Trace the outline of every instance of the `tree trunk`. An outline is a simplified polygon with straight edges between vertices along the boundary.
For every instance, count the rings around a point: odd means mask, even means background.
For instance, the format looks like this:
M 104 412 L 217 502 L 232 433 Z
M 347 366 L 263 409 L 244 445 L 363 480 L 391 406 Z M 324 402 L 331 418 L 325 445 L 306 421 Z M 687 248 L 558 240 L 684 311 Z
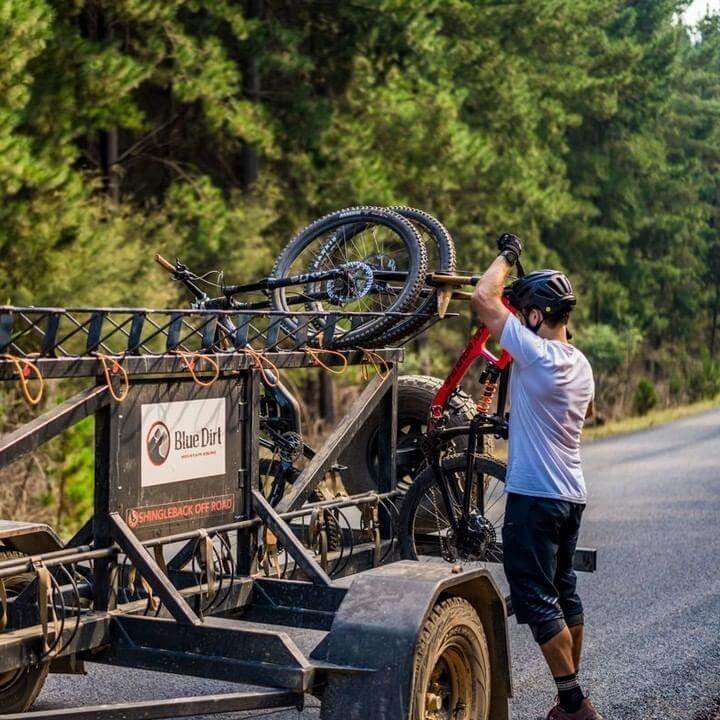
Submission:
M 258 70 L 255 50 L 251 47 L 248 53 L 243 69 L 243 89 L 245 97 L 252 102 L 258 102 L 260 90 L 260 79 Z M 258 154 L 255 146 L 246 142 L 242 146 L 241 167 L 242 183 L 244 188 L 249 188 L 256 182 L 258 175 Z M 259 18 L 262 12 L 262 0 L 247 0 L 246 7 L 246 14 L 248 19 Z
M 102 176 L 103 188 L 108 197 L 115 203 L 119 203 L 120 193 L 118 167 L 119 148 L 118 131 L 115 126 L 106 130 L 100 131 L 98 135 L 100 166 Z M 107 18 L 102 9 L 98 8 L 96 20 L 95 35 L 101 43 L 110 39 L 112 34 L 108 26 Z
M 119 154 L 118 151 L 118 129 L 114 127 L 106 131 L 99 132 L 100 158 L 100 163 L 103 181 L 103 187 L 107 195 L 114 203 L 119 203 L 120 197 L 119 176 L 117 163 Z
M 326 372 L 319 370 L 318 389 L 318 408 L 320 416 L 327 424 L 331 425 L 336 421 L 334 385 L 331 376 Z
M 714 359 L 716 347 L 718 316 L 720 305 L 720 283 L 715 283 L 715 295 L 712 313 L 710 344 L 710 357 Z

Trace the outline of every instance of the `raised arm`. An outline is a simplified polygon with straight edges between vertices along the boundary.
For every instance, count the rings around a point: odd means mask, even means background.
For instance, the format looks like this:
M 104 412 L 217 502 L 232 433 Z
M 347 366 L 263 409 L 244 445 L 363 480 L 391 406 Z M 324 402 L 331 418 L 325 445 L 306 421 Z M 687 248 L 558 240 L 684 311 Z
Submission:
M 520 241 L 516 236 L 507 233 L 500 236 L 498 240 L 498 247 L 501 252 L 481 277 L 476 286 L 471 299 L 473 308 L 480 322 L 486 326 L 494 338 L 499 340 L 509 313 L 502 301 L 503 289 L 510 271 L 519 257 L 522 247 Z

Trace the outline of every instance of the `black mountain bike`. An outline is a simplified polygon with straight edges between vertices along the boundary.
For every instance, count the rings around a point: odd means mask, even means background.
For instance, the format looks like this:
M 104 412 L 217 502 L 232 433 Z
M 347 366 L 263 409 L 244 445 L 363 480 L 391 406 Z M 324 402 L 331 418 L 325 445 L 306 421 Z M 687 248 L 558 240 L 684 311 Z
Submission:
M 281 311 L 283 324 L 289 332 L 299 331 L 307 318 L 299 313 L 313 312 L 313 337 L 323 338 L 323 347 L 330 349 L 389 346 L 418 331 L 436 315 L 437 291 L 425 284 L 429 260 L 436 272 L 451 273 L 455 270 L 455 250 L 451 236 L 441 223 L 427 213 L 408 207 L 383 208 L 361 207 L 338 211 L 317 220 L 295 236 L 280 254 L 268 278 L 245 284 L 225 285 L 219 272 L 218 283 L 208 280 L 209 273 L 199 276 L 178 260 L 174 265 L 159 256 L 155 257 L 159 264 L 190 291 L 194 298 L 193 307 L 199 309 Z M 313 449 L 304 442 L 299 404 L 288 388 L 281 383 L 270 369 L 261 374 L 263 389 L 261 400 L 261 445 L 270 456 L 260 461 L 261 484 L 272 504 L 276 504 L 299 474 L 298 463 L 315 455 Z M 236 328 L 229 316 L 219 316 L 218 336 L 233 337 Z M 329 338 L 324 326 L 335 313 L 332 333 Z M 346 467 L 337 463 L 334 469 L 342 474 Z M 207 294 L 214 289 L 220 293 L 215 298 Z

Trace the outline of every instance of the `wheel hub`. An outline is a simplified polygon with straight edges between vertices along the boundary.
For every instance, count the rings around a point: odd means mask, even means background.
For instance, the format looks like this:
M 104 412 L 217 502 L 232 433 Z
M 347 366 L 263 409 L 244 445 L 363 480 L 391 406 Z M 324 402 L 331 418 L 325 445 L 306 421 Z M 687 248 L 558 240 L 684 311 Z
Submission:
M 326 289 L 329 300 L 337 305 L 341 305 L 361 299 L 370 293 L 373 285 L 374 275 L 371 266 L 365 262 L 353 261 L 344 264 L 341 268 L 342 274 L 338 277 L 332 279 L 327 282 Z
M 429 680 L 425 695 L 425 705 L 424 720 L 469 720 L 466 710 L 471 690 L 471 674 L 464 654 L 460 648 L 446 647 L 438 659 Z
M 487 550 L 497 542 L 497 536 L 496 531 L 491 522 L 484 516 L 473 511 L 468 519 L 466 526 L 462 528 L 458 536 L 458 540 L 457 544 L 460 555 L 466 559 L 481 559 L 485 557 Z

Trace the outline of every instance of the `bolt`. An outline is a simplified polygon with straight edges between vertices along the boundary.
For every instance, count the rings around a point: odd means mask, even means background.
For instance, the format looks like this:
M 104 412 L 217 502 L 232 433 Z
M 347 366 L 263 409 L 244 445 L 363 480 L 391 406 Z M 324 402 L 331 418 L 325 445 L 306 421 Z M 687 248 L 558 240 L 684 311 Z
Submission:
M 431 693 L 426 693 L 426 710 L 431 711 L 438 711 L 442 709 L 442 696 Z

